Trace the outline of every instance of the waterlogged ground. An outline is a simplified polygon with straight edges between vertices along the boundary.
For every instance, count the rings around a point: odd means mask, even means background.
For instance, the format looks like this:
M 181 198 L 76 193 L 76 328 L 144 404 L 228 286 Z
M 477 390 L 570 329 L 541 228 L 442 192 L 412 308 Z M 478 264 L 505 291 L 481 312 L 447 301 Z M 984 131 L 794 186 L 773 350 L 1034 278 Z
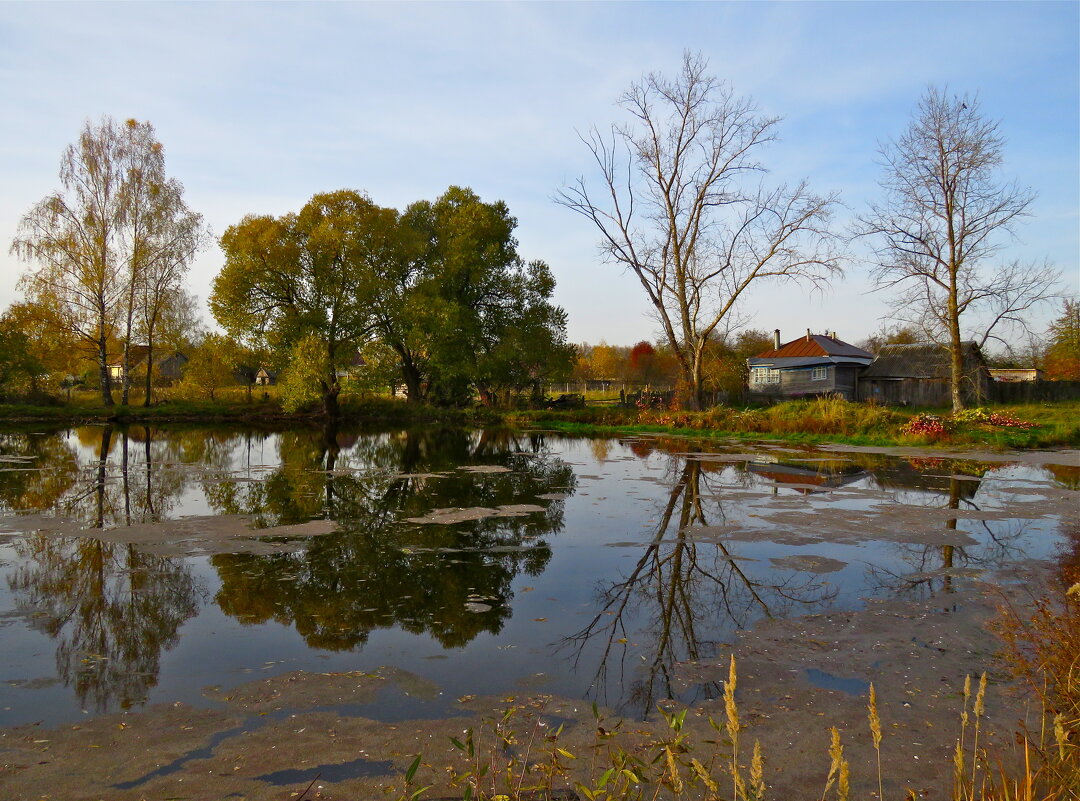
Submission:
M 57 433 L 0 433 L 0 788 L 5 798 L 288 798 L 319 778 L 308 797 L 369 797 L 422 751 L 435 761 L 472 717 L 519 702 L 567 727 L 565 736 L 584 749 L 596 738 L 591 706 L 631 721 L 642 738 L 657 726 L 656 706 L 672 701 L 693 705 L 692 725 L 723 714 L 720 698 L 731 653 L 739 658 L 743 711 L 770 754 L 770 785 L 803 787 L 825 773 L 822 734 L 829 725 L 859 725 L 870 680 L 892 710 L 891 728 L 899 747 L 887 759 L 895 790 L 948 777 L 955 694 L 965 672 L 990 668 L 996 644 L 983 625 L 1004 598 L 1017 602 L 1063 559 L 1076 558 L 1078 453 L 952 454 L 833 447 L 807 451 L 767 442 L 753 446 L 658 438 L 586 439 L 541 432 L 427 430 L 370 434 L 323 430 L 278 433 L 95 426 Z M 1002 733 L 1013 723 L 1018 706 L 1003 695 L 989 706 Z

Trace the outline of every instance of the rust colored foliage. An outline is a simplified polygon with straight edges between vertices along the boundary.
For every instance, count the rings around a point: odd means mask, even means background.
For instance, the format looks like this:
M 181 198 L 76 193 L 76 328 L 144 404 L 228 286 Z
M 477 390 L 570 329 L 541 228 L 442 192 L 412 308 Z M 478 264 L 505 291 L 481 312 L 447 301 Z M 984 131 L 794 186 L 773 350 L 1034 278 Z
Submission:
M 1015 675 L 1025 681 L 1041 700 L 1049 736 L 1041 736 L 1034 726 L 1028 732 L 1028 746 L 1036 756 L 1039 766 L 1031 776 L 1046 784 L 1047 798 L 1080 797 L 1080 519 L 1067 523 L 1067 543 L 1062 551 L 1051 596 L 1036 599 L 1031 610 L 1023 615 L 1011 608 L 1003 612 L 996 627 L 1007 645 L 1005 655 Z

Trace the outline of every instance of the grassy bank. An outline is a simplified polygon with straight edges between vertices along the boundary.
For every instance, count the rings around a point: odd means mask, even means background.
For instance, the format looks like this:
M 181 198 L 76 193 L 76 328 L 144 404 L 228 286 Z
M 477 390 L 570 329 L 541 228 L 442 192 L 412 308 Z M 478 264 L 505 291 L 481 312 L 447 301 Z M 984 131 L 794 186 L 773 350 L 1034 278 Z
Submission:
M 1006 449 L 1080 446 L 1080 401 L 992 407 L 954 417 L 945 410 L 918 410 L 876 406 L 830 398 L 787 402 L 765 407 L 717 407 L 703 412 L 626 409 L 608 405 L 569 410 L 501 411 L 486 408 L 444 409 L 387 398 L 350 396 L 341 399 L 342 422 L 398 426 L 430 424 L 477 425 L 508 424 L 520 427 L 541 427 L 585 435 L 623 435 L 639 433 L 660 433 L 753 440 L 767 438 L 810 444 L 828 442 L 885 446 L 906 445 Z M 318 409 L 289 414 L 283 411 L 274 395 L 257 395 L 249 401 L 243 392 L 212 400 L 166 399 L 147 407 L 141 405 L 104 407 L 99 399 L 84 397 L 50 407 L 0 403 L 0 421 L 73 423 L 104 422 L 133 423 L 141 422 L 226 423 L 277 425 L 317 423 L 323 419 Z
M 98 399 L 80 398 L 54 405 L 0 404 L 0 422 L 17 423 L 51 422 L 61 424 L 104 423 L 227 423 L 289 426 L 318 424 L 326 419 L 319 408 L 314 408 L 292 413 L 285 412 L 275 396 L 247 398 L 243 392 L 214 399 L 165 399 L 150 406 L 134 405 L 105 407 Z M 460 425 L 486 425 L 500 423 L 501 417 L 489 409 L 445 409 L 386 398 L 362 398 L 353 396 L 342 399 L 340 422 L 394 426 L 405 426 L 438 423 Z
M 1006 449 L 1080 446 L 1080 402 L 992 407 L 984 414 L 967 415 L 975 420 L 954 419 L 946 410 L 897 409 L 827 398 L 803 401 L 793 401 L 760 408 L 719 407 L 701 412 L 588 407 L 576 410 L 522 412 L 509 415 L 509 421 L 517 425 L 541 426 L 571 433 L 621 435 L 639 433 L 666 433 L 708 437 L 746 439 L 772 438 L 805 443 L 838 442 L 850 444 L 890 446 L 907 445 Z

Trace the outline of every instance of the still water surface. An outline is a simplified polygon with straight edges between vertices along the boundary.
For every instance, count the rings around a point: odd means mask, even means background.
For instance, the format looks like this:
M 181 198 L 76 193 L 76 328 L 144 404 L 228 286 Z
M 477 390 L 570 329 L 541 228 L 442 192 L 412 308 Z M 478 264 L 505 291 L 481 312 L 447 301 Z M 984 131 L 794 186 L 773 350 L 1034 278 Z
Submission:
M 729 445 L 657 438 L 591 439 L 554 434 L 434 429 L 370 433 L 93 426 L 47 433 L 0 433 L 0 724 L 55 723 L 160 701 L 210 705 L 203 692 L 293 670 L 337 672 L 393 666 L 433 681 L 442 692 L 433 699 L 396 695 L 369 716 L 439 715 L 460 695 L 533 691 L 599 700 L 626 715 L 643 715 L 662 697 L 692 701 L 717 693 L 717 686 L 680 686 L 671 676 L 678 662 L 709 658 L 757 620 L 860 608 L 871 598 L 944 598 L 953 587 L 1019 560 L 1053 558 L 1064 538 L 1061 510 L 1076 505 L 1077 466 L 923 459 L 799 450 L 773 443 Z

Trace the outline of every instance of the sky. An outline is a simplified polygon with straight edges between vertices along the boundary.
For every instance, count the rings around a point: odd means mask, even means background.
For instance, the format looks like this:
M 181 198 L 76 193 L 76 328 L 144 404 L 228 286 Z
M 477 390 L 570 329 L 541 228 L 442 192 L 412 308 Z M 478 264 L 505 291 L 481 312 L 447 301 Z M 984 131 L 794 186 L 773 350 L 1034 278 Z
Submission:
M 1066 291 L 1080 292 L 1080 3 L 1074 2 L 774 2 L 224 3 L 2 2 L 0 11 L 0 244 L 0 309 L 17 298 L 16 280 L 29 266 L 7 252 L 22 215 L 59 186 L 59 159 L 87 120 L 134 118 L 151 122 L 165 148 L 168 174 L 185 184 L 187 205 L 204 216 L 216 237 L 247 215 L 298 211 L 314 193 L 344 188 L 364 190 L 377 204 L 401 209 L 415 200 L 436 198 L 451 185 L 471 187 L 485 201 L 504 200 L 518 221 L 519 254 L 549 263 L 557 280 L 554 301 L 567 310 L 570 341 L 627 345 L 659 334 L 636 277 L 602 260 L 593 224 L 554 202 L 555 192 L 582 176 L 594 188 L 599 180 L 579 135 L 627 120 L 616 98 L 647 72 L 676 74 L 685 50 L 705 55 L 712 73 L 781 121 L 778 140 L 760 154 L 772 183 L 807 181 L 815 193 L 839 193 L 843 206 L 834 219 L 839 230 L 880 195 L 880 147 L 901 134 L 928 85 L 978 96 L 984 115 L 998 122 L 1006 143 L 1002 176 L 1036 192 L 1030 215 L 999 257 L 1052 262 L 1061 270 Z M 856 342 L 881 326 L 889 295 L 873 291 L 863 245 L 853 245 L 842 278 L 822 293 L 793 285 L 758 284 L 752 288 L 743 311 L 750 328 L 782 330 L 784 341 L 810 329 Z M 215 242 L 192 265 L 188 286 L 204 304 L 223 259 Z M 1040 331 L 1055 315 L 1052 308 L 1031 319 Z

